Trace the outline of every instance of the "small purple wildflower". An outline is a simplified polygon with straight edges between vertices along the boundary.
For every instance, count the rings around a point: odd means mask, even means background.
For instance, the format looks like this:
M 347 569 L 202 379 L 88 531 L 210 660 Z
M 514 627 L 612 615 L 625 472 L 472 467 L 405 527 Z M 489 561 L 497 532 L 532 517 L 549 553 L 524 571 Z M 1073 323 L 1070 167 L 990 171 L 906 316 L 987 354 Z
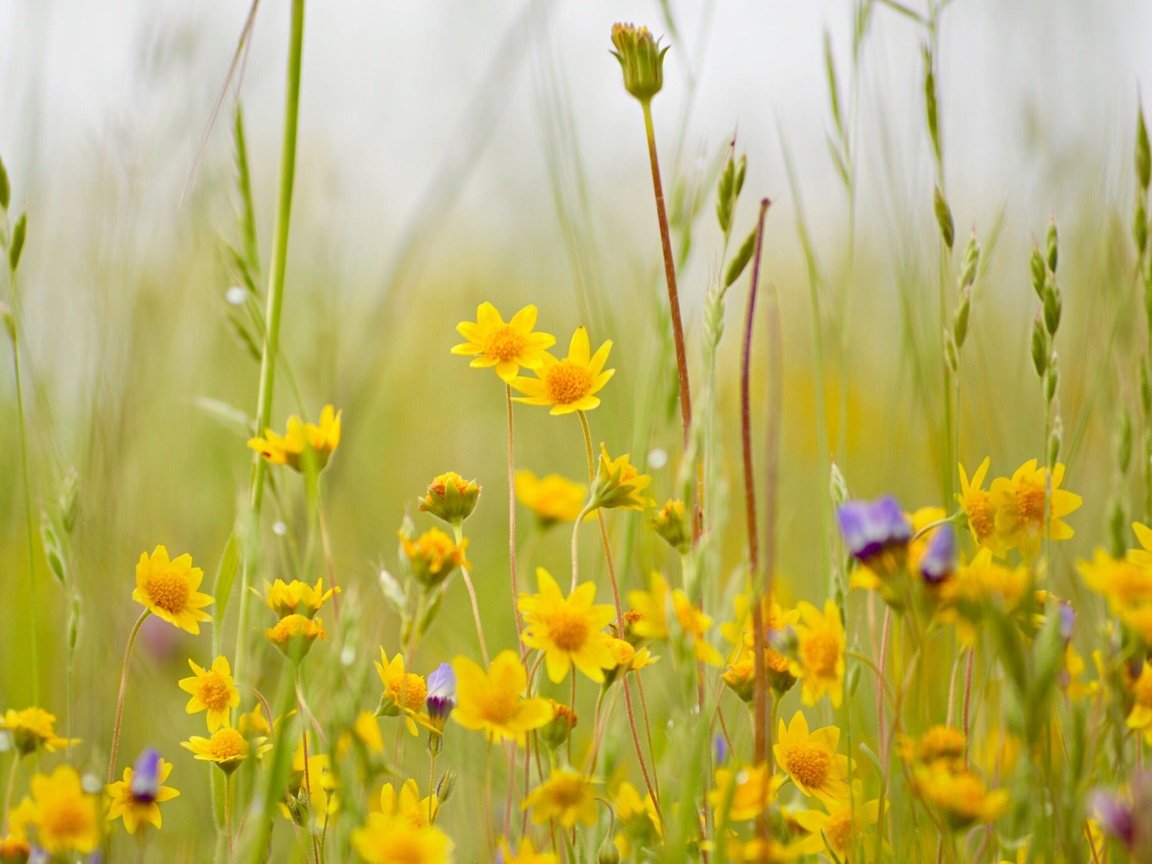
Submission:
M 939 584 L 948 578 L 955 572 L 956 562 L 956 545 L 955 532 L 951 524 L 943 524 L 933 532 L 919 566 L 920 572 L 925 581 L 931 585 Z
M 447 663 L 441 663 L 427 678 L 427 691 L 426 704 L 429 716 L 435 720 L 446 718 L 455 707 L 456 679 L 452 667 Z
M 133 777 L 130 788 L 130 792 L 136 801 L 143 804 L 155 802 L 159 789 L 160 781 L 159 775 L 160 757 L 158 751 L 152 748 L 147 748 L 140 755 L 134 764 Z
M 871 501 L 848 501 L 837 509 L 838 523 L 846 545 L 853 556 L 865 562 L 892 546 L 904 546 L 912 539 L 912 527 L 894 496 L 887 496 Z

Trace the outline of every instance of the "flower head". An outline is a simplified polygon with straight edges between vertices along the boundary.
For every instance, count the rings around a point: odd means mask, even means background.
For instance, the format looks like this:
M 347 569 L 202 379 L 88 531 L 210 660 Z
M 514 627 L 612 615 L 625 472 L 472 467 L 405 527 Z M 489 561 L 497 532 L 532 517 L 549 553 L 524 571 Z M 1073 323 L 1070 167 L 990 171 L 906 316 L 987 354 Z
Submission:
M 382 785 L 379 796 L 380 812 L 386 816 L 400 817 L 416 828 L 425 827 L 435 818 L 441 803 L 435 791 L 424 798 L 420 797 L 419 789 L 416 780 L 409 778 L 397 790 L 390 782 Z
M 516 497 L 519 502 L 536 513 L 542 527 L 548 527 L 559 522 L 574 522 L 582 511 L 587 499 L 587 486 L 568 479 L 558 474 L 550 474 L 540 478 L 529 470 L 518 470 L 515 475 L 514 485 Z
M 985 457 L 970 480 L 963 465 L 959 466 L 961 492 L 957 495 L 957 499 L 966 516 L 969 529 L 975 542 L 980 546 L 991 549 L 995 554 L 1000 554 L 1002 550 L 995 524 L 996 511 L 989 492 L 982 488 L 990 467 L 990 457 Z
M 780 719 L 777 741 L 772 747 L 777 763 L 803 794 L 815 796 L 825 801 L 836 801 L 848 797 L 849 789 L 846 779 L 848 772 L 848 757 L 836 754 L 840 730 L 832 725 L 810 732 L 806 719 L 801 712 L 797 712 L 788 726 Z
M 1065 465 L 1058 463 L 1049 477 L 1047 469 L 1038 466 L 1036 458 L 1019 467 L 1011 479 L 1000 477 L 991 482 L 990 497 L 995 510 L 995 530 L 1004 548 L 1019 548 L 1026 559 L 1034 558 L 1045 535 L 1054 540 L 1070 539 L 1074 533 L 1073 529 L 1063 521 L 1063 517 L 1077 510 L 1082 504 L 1081 496 L 1059 488 L 1065 474 Z M 1047 503 L 1049 479 L 1051 484 L 1050 499 Z
M 282 618 L 274 627 L 265 629 L 266 638 L 271 642 L 286 656 L 297 659 L 302 658 L 308 651 L 315 639 L 327 639 L 321 618 L 312 618 L 299 614 L 292 614 Z
M 454 843 L 443 831 L 432 825 L 415 826 L 403 816 L 387 815 L 380 813 L 372 813 L 364 826 L 356 829 L 352 834 L 352 844 L 362 859 L 370 864 L 448 864 L 451 860 Z
M 796 658 L 790 665 L 790 673 L 802 681 L 802 700 L 805 705 L 815 705 L 827 693 L 834 708 L 839 708 L 842 703 L 845 668 L 844 652 L 846 640 L 839 609 L 832 600 L 826 600 L 823 613 L 811 604 L 802 601 L 798 606 L 800 622 L 796 626 L 797 647 Z
M 527 796 L 521 806 L 523 810 L 529 811 L 532 821 L 538 824 L 554 819 L 565 828 L 571 828 L 578 822 L 588 825 L 596 825 L 596 806 L 591 779 L 570 769 L 554 769 L 548 780 L 542 783 Z
M 475 508 L 481 489 L 475 480 L 468 481 L 454 471 L 436 476 L 428 486 L 425 496 L 419 499 L 419 509 L 434 515 L 453 525 L 459 525 L 470 516 Z
M 610 456 L 605 445 L 601 443 L 598 469 L 592 493 L 593 506 L 601 508 L 615 508 L 641 510 L 654 506 L 655 501 L 640 494 L 651 484 L 651 476 L 640 473 L 630 462 L 630 454 L 625 454 L 613 460 Z
M 232 677 L 228 659 L 220 655 L 213 663 L 210 670 L 206 670 L 189 659 L 189 664 L 195 675 L 179 680 L 179 687 L 192 695 L 186 707 L 186 713 L 191 714 L 206 710 L 208 730 L 212 732 L 228 722 L 230 710 L 240 704 L 239 692 Z
M 962 766 L 957 767 L 938 760 L 930 764 L 919 767 L 913 772 L 913 788 L 929 804 L 938 809 L 953 828 L 959 830 L 978 822 L 994 822 L 1009 804 L 1008 793 L 1003 790 L 989 791 L 984 781 L 976 772 Z
M 449 535 L 437 528 L 431 528 L 413 540 L 403 529 L 398 533 L 401 543 L 401 550 L 411 569 L 413 577 L 427 588 L 433 588 L 440 584 L 452 574 L 457 567 L 467 567 L 468 563 L 465 556 L 468 540 L 464 539 L 457 545 Z
M 456 329 L 467 341 L 453 347 L 450 353 L 474 357 L 469 366 L 483 368 L 494 368 L 501 380 L 511 384 L 521 366 L 530 369 L 538 369 L 543 364 L 547 349 L 556 343 L 554 335 L 542 332 L 533 332 L 538 311 L 534 305 L 524 306 L 507 324 L 493 304 L 485 301 L 477 308 L 477 322 L 461 322 Z
M 184 554 L 170 560 L 167 548 L 159 544 L 152 554 L 142 553 L 136 567 L 136 585 L 131 598 L 140 603 L 153 614 L 181 629 L 193 634 L 199 634 L 199 622 L 212 620 L 202 608 L 214 602 L 213 597 L 197 591 L 203 579 L 203 570 L 192 566 L 191 555 Z
M 456 686 L 456 676 L 450 664 L 442 663 L 427 677 L 427 688 L 426 705 L 429 716 L 434 720 L 439 719 L 441 723 L 450 715 L 455 706 Z
M 557 683 L 564 680 L 573 665 L 598 684 L 604 682 L 604 671 L 617 665 L 608 646 L 603 629 L 614 617 L 614 608 L 608 604 L 594 605 L 596 586 L 591 582 L 582 583 L 565 599 L 554 578 L 543 568 L 537 568 L 539 593 L 535 595 L 520 595 L 519 608 L 524 614 L 525 628 L 521 638 L 525 645 L 543 651 L 549 679 Z
M 828 806 L 827 812 L 812 809 L 791 813 L 790 817 L 809 835 L 795 847 L 797 852 L 807 855 L 823 854 L 829 846 L 842 862 L 848 859 L 860 834 L 879 820 L 879 800 L 864 802 L 859 800 L 863 796 L 854 796 L 858 800 L 837 802 Z
M 415 719 L 424 710 L 428 689 L 424 676 L 406 671 L 404 656 L 399 652 L 390 660 L 381 646 L 381 661 L 374 664 L 383 686 L 382 706 L 386 715 L 404 714 L 409 732 L 413 735 L 418 734 Z
M 595 394 L 602 389 L 616 371 L 603 369 L 612 346 L 612 341 L 605 341 L 595 353 L 591 354 L 587 330 L 582 326 L 576 330 L 571 339 L 567 356 L 561 361 L 545 353 L 541 366 L 534 370 L 537 378 L 517 377 L 508 382 L 512 388 L 524 394 L 514 400 L 529 404 L 550 407 L 552 415 L 558 415 L 595 409 L 601 402 Z
M 944 524 L 933 531 L 925 551 L 918 564 L 920 574 L 929 585 L 936 585 L 950 577 L 956 569 L 956 547 L 955 532 L 950 524 Z
M 50 775 L 35 774 L 30 781 L 31 803 L 28 813 L 36 831 L 37 844 L 52 856 L 78 852 L 89 853 L 96 849 L 100 841 L 100 824 L 96 797 L 84 791 L 79 774 L 70 765 L 60 765 Z
M 708 801 L 719 816 L 726 815 L 727 821 L 741 822 L 754 819 L 766 811 L 785 779 L 782 775 L 772 775 L 766 762 L 758 765 L 735 769 L 724 767 L 715 770 L 715 788 L 708 793 Z
M 669 499 L 649 521 L 649 526 L 674 549 L 683 554 L 690 549 L 690 534 L 685 517 L 685 506 L 683 500 Z
M 313 586 L 298 579 L 286 584 L 281 578 L 270 584 L 265 582 L 267 605 L 281 618 L 294 614 L 302 614 L 309 618 L 313 618 L 326 601 L 342 590 L 338 586 L 325 590 L 322 576 Z
M 23 755 L 42 749 L 51 752 L 78 743 L 80 739 L 68 739 L 57 736 L 54 729 L 56 717 L 45 710 L 35 707 L 30 707 L 22 710 L 7 709 L 0 719 L 0 730 L 8 731 L 17 752 Z
M 267 428 L 263 437 L 254 437 L 248 441 L 248 447 L 257 452 L 272 465 L 288 465 L 299 472 L 308 467 L 308 458 L 315 459 L 315 470 L 320 471 L 326 466 L 331 455 L 339 445 L 341 432 L 341 412 L 337 412 L 332 405 L 324 405 L 317 423 L 305 422 L 298 416 L 290 416 L 287 421 L 286 431 L 283 436 Z
M 491 740 L 512 739 L 523 745 L 527 732 L 545 725 L 553 718 L 553 711 L 549 701 L 539 698 L 522 698 L 528 682 L 528 675 L 517 653 L 507 649 L 494 658 L 487 671 L 468 658 L 458 656 L 452 663 L 457 682 L 457 706 L 452 716 L 461 725 L 469 729 L 484 731 Z
M 254 748 L 258 758 L 272 747 L 265 737 L 258 737 L 250 741 L 240 732 L 232 727 L 224 726 L 217 730 L 207 739 L 195 735 L 187 741 L 181 742 L 181 746 L 193 753 L 196 759 L 214 763 L 228 775 L 247 759 Z
M 886 552 L 895 551 L 903 553 L 912 537 L 912 528 L 897 500 L 890 495 L 873 501 L 848 501 L 837 509 L 838 523 L 845 542 L 851 554 L 866 565 L 872 566 L 874 560 Z
M 696 659 L 709 665 L 720 666 L 723 661 L 718 651 L 707 640 L 707 631 L 712 628 L 713 619 L 695 606 L 683 590 L 677 588 L 672 595 L 673 610 L 684 634 L 692 648 Z
M 134 834 L 141 825 L 151 824 L 158 829 L 162 827 L 162 815 L 159 805 L 181 795 L 177 789 L 161 785 L 171 773 L 172 765 L 160 757 L 157 751 L 148 748 L 140 755 L 133 768 L 124 768 L 123 779 L 107 785 L 105 791 L 109 797 L 107 815 L 109 822 L 121 817 L 128 834 Z
M 497 852 L 497 864 L 558 864 L 558 859 L 555 853 L 549 852 L 537 852 L 530 837 L 521 837 L 517 852 L 513 852 L 506 838 L 502 840 Z
M 611 37 L 615 50 L 611 52 L 621 64 L 625 89 L 634 97 L 644 103 L 648 102 L 661 90 L 663 82 L 663 60 L 670 46 L 660 47 L 659 40 L 654 38 L 647 28 L 623 23 L 617 23 L 612 26 Z
M 664 576 L 656 570 L 649 574 L 648 591 L 636 590 L 628 592 L 627 599 L 637 617 L 630 622 L 630 634 L 638 639 L 660 641 L 667 640 L 669 636 L 668 614 L 667 609 L 670 591 L 668 583 Z

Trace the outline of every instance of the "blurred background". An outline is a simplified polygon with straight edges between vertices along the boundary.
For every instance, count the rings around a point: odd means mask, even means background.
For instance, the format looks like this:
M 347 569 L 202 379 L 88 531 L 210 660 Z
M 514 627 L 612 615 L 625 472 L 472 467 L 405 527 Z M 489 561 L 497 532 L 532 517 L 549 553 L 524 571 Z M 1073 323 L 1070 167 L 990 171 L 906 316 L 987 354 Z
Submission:
M 532 302 L 562 351 L 574 326 L 587 323 L 594 343 L 611 338 L 616 375 L 592 419 L 593 435 L 652 469 L 656 499 L 674 496 L 680 433 L 659 246 L 639 107 L 623 90 L 608 36 L 614 20 L 646 24 L 671 45 L 654 114 L 681 258 L 681 289 L 698 388 L 703 299 L 723 263 L 714 213 L 715 176 L 731 140 L 749 162 L 733 243 L 751 230 L 759 197 L 771 197 L 763 274 L 779 291 L 784 322 L 785 436 L 780 505 L 781 571 L 791 597 L 824 596 L 827 492 L 833 459 L 857 496 L 896 492 L 909 508 L 944 501 L 940 447 L 940 246 L 932 206 L 934 163 L 924 120 L 924 28 L 878 2 L 863 21 L 849 2 L 457 2 L 312 4 L 307 12 L 298 170 L 284 320 L 283 359 L 297 387 L 280 377 L 273 426 L 330 402 L 344 410 L 344 440 L 324 479 L 338 570 L 363 603 L 362 665 L 380 643 L 395 651 L 395 626 L 375 586 L 379 567 L 395 568 L 395 530 L 433 475 L 450 469 L 480 480 L 486 491 L 469 534 L 491 643 L 508 645 L 502 391 L 496 379 L 449 355 L 457 324 L 489 298 L 507 315 Z M 275 204 L 288 25 L 287 3 L 261 3 L 239 74 L 227 77 L 250 9 L 238 0 L 9 1 L 0 6 L 0 149 L 13 185 L 13 211 L 29 213 L 18 303 L 27 376 L 34 506 L 51 510 L 73 469 L 81 503 L 71 560 L 81 598 L 74 734 L 102 749 L 125 636 L 137 611 L 129 599 L 137 555 L 162 542 L 212 573 L 249 482 L 245 423 L 254 413 L 258 365 L 234 329 L 237 276 L 226 249 L 240 242 L 232 113 L 243 103 L 261 254 L 266 263 Z M 971 469 L 990 453 L 995 476 L 1043 453 L 1043 402 L 1027 349 L 1035 304 L 1027 260 L 1054 218 L 1060 229 L 1065 322 L 1058 338 L 1068 486 L 1086 497 L 1056 569 L 1076 593 L 1070 563 L 1102 541 L 1113 502 L 1135 511 L 1143 489 L 1116 472 L 1113 437 L 1125 409 L 1139 422 L 1137 365 L 1145 339 L 1133 271 L 1133 145 L 1140 94 L 1152 88 L 1152 5 L 1136 0 L 1088 5 L 1074 0 L 955 0 L 941 13 L 937 62 L 944 177 L 959 240 L 946 283 L 952 292 L 962 245 L 974 231 L 985 251 L 962 362 L 959 456 Z M 0 708 L 30 700 L 24 645 L 30 639 L 19 440 L 9 351 L 0 369 Z M 177 740 L 201 732 L 175 683 L 190 656 L 206 664 L 209 645 L 158 627 L 141 662 L 159 684 L 130 698 L 126 753 L 149 741 L 140 717 L 146 700 Z M 584 456 L 577 421 L 526 408 L 517 410 L 519 467 L 581 477 Z M 738 329 L 748 279 L 732 288 L 718 374 L 719 433 L 737 454 Z M 632 588 L 669 556 L 622 516 L 616 539 L 635 551 L 622 578 Z M 63 717 L 62 635 L 41 628 L 44 703 Z M 851 185 L 836 169 L 828 57 L 850 146 Z M 38 553 L 40 621 L 65 622 L 65 601 Z M 719 543 L 717 580 L 725 585 L 742 562 L 743 533 L 733 524 Z M 566 537 L 543 539 L 538 562 L 564 570 Z M 287 493 L 265 518 L 299 522 L 300 502 Z M 722 464 L 719 498 L 739 490 L 739 463 Z M 453 593 L 447 615 L 467 614 L 463 594 Z M 826 406 L 828 429 L 817 435 L 818 406 Z

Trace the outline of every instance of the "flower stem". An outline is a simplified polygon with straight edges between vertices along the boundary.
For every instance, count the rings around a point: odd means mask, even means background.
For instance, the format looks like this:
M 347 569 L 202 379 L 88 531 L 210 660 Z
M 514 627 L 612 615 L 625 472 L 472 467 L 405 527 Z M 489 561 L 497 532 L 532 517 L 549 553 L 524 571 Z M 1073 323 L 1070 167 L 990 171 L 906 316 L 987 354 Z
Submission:
M 133 647 L 139 632 L 144 622 L 151 614 L 150 610 L 145 609 L 138 618 L 134 625 L 128 638 L 122 667 L 116 711 L 115 716 L 107 777 L 107 783 L 114 782 L 116 761 L 119 744 L 126 693 L 129 667 Z
M 461 572 L 469 597 L 475 626 L 485 667 L 489 666 L 489 657 L 476 592 L 471 577 L 467 563 L 461 564 Z M 462 526 L 458 523 L 453 523 L 456 545 L 460 546 L 463 539 Z
M 11 808 L 11 802 L 15 787 L 21 755 L 18 750 L 13 749 L 12 754 L 12 762 L 10 769 L 5 791 L 3 810 L 3 819 L 0 823 L 0 827 L 4 828 L 4 833 L 9 833 L 8 824 L 9 816 Z
M 264 343 L 262 349 L 256 427 L 258 435 L 268 426 L 271 411 L 279 346 L 279 335 L 283 300 L 295 171 L 305 0 L 293 0 L 288 58 L 286 99 L 276 223 L 266 302 Z M 235 659 L 237 680 L 243 680 L 246 669 L 245 641 L 248 633 L 250 609 L 251 555 L 245 555 L 242 570 Z M 262 505 L 267 462 L 258 454 L 254 454 L 250 494 L 250 504 L 254 519 L 258 522 Z
M 522 621 L 518 606 L 519 590 L 518 584 L 515 480 L 513 405 L 510 386 L 506 384 L 507 428 L 507 470 L 509 505 L 508 523 L 509 527 L 509 567 L 514 617 L 519 644 L 522 631 Z
M 224 802 L 225 826 L 228 855 L 229 861 L 232 858 L 233 846 L 232 801 L 232 775 L 229 773 L 225 775 L 224 792 Z

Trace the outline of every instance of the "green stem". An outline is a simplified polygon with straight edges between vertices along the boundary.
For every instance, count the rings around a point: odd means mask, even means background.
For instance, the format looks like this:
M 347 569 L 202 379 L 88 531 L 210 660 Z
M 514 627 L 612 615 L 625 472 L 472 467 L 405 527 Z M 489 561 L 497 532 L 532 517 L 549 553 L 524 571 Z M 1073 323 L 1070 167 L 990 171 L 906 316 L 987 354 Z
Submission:
M 514 617 L 518 639 L 516 644 L 520 646 L 520 635 L 522 631 L 522 621 L 518 606 L 519 590 L 518 584 L 515 480 L 513 405 L 510 386 L 506 384 L 507 428 L 507 471 L 509 502 L 509 567 Z
M 10 767 L 8 780 L 6 786 L 3 809 L 3 819 L 0 824 L 4 829 L 4 833 L 9 833 L 8 827 L 8 823 L 11 806 L 11 802 L 15 787 L 21 755 L 18 750 L 13 749 L 12 754 L 12 763 Z
M 266 304 L 265 333 L 261 362 L 256 431 L 261 434 L 269 422 L 273 397 L 283 299 L 295 170 L 305 4 L 303 0 L 293 0 L 288 60 L 285 114 L 276 223 Z M 245 554 L 243 562 L 235 657 L 236 680 L 243 681 L 246 668 L 245 642 L 249 626 L 250 607 L 251 555 Z M 258 524 L 262 503 L 267 463 L 257 453 L 253 459 L 250 500 L 254 521 Z
M 469 597 L 473 617 L 483 661 L 486 668 L 489 664 L 489 656 L 479 608 L 477 595 L 471 577 L 467 563 L 461 565 L 461 572 Z M 453 527 L 455 538 L 455 542 L 458 547 L 462 544 L 463 538 L 462 526 L 458 523 L 454 523 Z
M 114 783 L 116 761 L 122 725 L 123 712 L 125 703 L 128 675 L 131 656 L 135 641 L 144 622 L 151 614 L 150 610 L 145 609 L 138 618 L 131 632 L 127 642 L 122 668 L 113 732 L 107 776 L 107 783 Z

